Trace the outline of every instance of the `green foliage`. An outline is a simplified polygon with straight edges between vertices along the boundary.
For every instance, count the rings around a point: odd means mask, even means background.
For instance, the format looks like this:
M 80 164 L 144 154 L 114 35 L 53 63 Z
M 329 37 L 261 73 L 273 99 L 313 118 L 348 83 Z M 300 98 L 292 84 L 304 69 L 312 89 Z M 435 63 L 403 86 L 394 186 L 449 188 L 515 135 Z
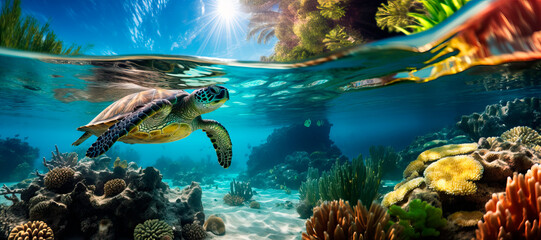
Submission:
M 327 18 L 335 20 L 338 20 L 345 15 L 346 11 L 344 6 L 341 6 L 340 1 L 332 0 L 318 0 L 319 6 L 316 7 L 321 10 L 321 15 Z
M 442 209 L 434 207 L 426 202 L 419 199 L 414 199 L 408 204 L 409 209 L 407 212 L 397 205 L 392 205 L 387 212 L 392 216 L 396 216 L 399 220 L 398 224 L 402 225 L 405 229 L 404 233 L 408 239 L 416 239 L 422 237 L 437 237 L 441 233 L 436 229 L 440 229 L 446 225 L 446 220 L 442 216 Z M 389 225 L 395 224 L 390 220 Z
M 376 15 L 376 20 L 381 29 L 387 28 L 390 31 L 399 31 L 406 34 L 410 34 L 427 30 L 433 27 L 449 17 L 469 1 L 470 0 L 389 0 L 388 5 L 382 4 Z M 423 5 L 423 11 L 414 5 L 418 2 Z
M 299 37 L 301 46 L 308 51 L 316 53 L 321 53 L 324 49 L 324 45 L 322 40 L 329 31 L 330 30 L 326 19 L 317 12 L 312 12 L 307 15 L 304 21 L 297 24 L 293 26 L 293 32 Z
M 39 23 L 37 19 L 31 16 L 22 17 L 21 10 L 21 0 L 4 0 L 0 16 L 0 46 L 10 48 L 55 54 L 72 55 L 76 55 L 80 53 L 81 47 L 74 44 L 67 48 L 65 48 L 64 43 L 58 39 L 55 33 L 49 29 L 49 22 L 42 26 Z
M 423 7 L 418 4 L 417 0 L 389 0 L 387 4 L 382 3 L 378 10 L 376 14 L 376 20 L 377 24 L 381 29 L 386 30 L 386 29 L 391 32 L 400 32 L 408 26 L 416 23 L 415 18 L 409 15 L 410 12 L 419 12 L 423 9 L 416 9 Z
M 302 182 L 299 191 L 301 201 L 303 200 L 310 204 L 312 206 L 316 206 L 319 200 L 320 200 L 319 191 L 319 183 L 318 185 L 319 175 L 318 170 L 319 169 L 310 167 L 308 170 L 307 175 L 307 180 L 304 182 Z
M 396 153 L 392 147 L 376 146 L 370 146 L 369 150 L 371 162 L 380 163 L 382 167 L 382 175 L 383 177 L 391 175 L 397 176 L 401 179 L 403 169 L 399 169 L 401 157 Z
M 350 39 L 349 35 L 345 33 L 344 27 L 338 25 L 328 33 L 326 34 L 324 39 L 323 40 L 323 44 L 324 42 L 326 48 L 329 50 L 333 51 L 338 49 L 341 48 L 354 45 L 352 39 Z
M 169 235 L 169 239 L 172 239 L 174 235 L 172 227 L 163 221 L 158 219 L 151 219 L 153 220 L 148 220 L 143 223 L 136 226 L 134 232 L 134 240 L 159 240 L 166 239 Z

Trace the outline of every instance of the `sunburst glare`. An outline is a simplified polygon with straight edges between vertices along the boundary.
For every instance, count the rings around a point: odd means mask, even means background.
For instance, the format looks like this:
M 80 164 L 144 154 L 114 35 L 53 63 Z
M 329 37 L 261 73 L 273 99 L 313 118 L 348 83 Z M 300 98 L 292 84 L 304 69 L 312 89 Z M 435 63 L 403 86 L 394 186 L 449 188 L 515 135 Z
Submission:
M 236 47 L 240 41 L 244 40 L 245 34 L 245 30 L 242 26 L 242 21 L 246 20 L 246 14 L 241 11 L 241 6 L 238 0 L 211 0 L 209 3 L 209 12 L 202 17 L 203 22 L 200 33 L 204 35 L 205 37 L 198 51 L 200 54 L 207 46 L 212 41 L 214 45 L 214 50 L 221 49 L 225 49 L 229 52 Z

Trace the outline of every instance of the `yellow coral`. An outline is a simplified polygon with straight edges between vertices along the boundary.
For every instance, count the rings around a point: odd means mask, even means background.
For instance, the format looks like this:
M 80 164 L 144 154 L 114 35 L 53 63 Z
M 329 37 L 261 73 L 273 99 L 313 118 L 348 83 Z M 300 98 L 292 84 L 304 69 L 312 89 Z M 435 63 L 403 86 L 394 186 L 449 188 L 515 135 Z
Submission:
M 24 224 L 18 226 L 13 229 L 9 235 L 8 240 L 30 239 L 35 240 L 33 239 L 40 240 L 54 240 L 54 234 L 51 228 L 47 226 L 46 222 L 40 221 L 31 221 Z
M 438 147 L 427 150 L 423 152 L 418 156 L 417 160 L 425 162 L 432 161 L 445 157 L 450 156 L 465 154 L 475 151 L 478 147 L 477 143 L 468 143 L 466 144 L 451 144 Z
M 113 164 L 114 169 L 115 168 L 119 167 L 121 168 L 125 168 L 123 169 L 127 168 L 128 164 L 127 160 L 120 161 L 122 160 L 118 157 L 117 157 Z
M 512 142 L 516 142 L 520 139 L 523 144 L 534 147 L 533 146 L 541 144 L 541 136 L 538 132 L 531 128 L 526 126 L 518 126 L 520 127 L 515 127 L 505 132 L 501 135 L 501 138 L 506 141 Z
M 406 168 L 403 173 L 403 177 L 406 178 L 407 178 L 410 176 L 415 172 L 419 173 L 420 172 L 423 170 L 424 166 L 424 162 L 419 160 L 415 160 L 411 162 L 410 163 Z
M 394 191 L 387 193 L 384 197 L 382 201 L 382 205 L 386 207 L 388 207 L 391 205 L 403 200 L 406 195 L 412 190 L 421 185 L 425 181 L 423 177 L 417 177 L 403 184 L 397 189 Z
M 452 214 L 448 216 L 448 220 L 453 223 L 459 226 L 465 227 L 476 226 L 479 220 L 482 220 L 484 214 L 482 212 L 478 211 L 460 211 Z
M 470 156 L 462 155 L 459 156 L 445 157 L 433 163 L 426 168 L 424 172 L 425 179 L 429 187 L 433 189 L 455 195 L 467 195 L 475 193 L 477 190 L 477 186 L 472 181 L 481 179 L 483 171 L 482 164 Z

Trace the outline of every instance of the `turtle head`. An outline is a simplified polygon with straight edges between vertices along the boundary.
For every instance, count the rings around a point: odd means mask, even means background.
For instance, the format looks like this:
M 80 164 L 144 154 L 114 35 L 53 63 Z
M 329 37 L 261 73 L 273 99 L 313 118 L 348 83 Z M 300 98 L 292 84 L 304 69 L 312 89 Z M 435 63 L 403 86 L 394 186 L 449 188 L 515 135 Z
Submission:
M 229 92 L 225 87 L 212 85 L 208 87 L 196 90 L 192 93 L 192 97 L 194 101 L 194 107 L 202 114 L 210 112 L 215 110 L 222 106 L 229 98 Z

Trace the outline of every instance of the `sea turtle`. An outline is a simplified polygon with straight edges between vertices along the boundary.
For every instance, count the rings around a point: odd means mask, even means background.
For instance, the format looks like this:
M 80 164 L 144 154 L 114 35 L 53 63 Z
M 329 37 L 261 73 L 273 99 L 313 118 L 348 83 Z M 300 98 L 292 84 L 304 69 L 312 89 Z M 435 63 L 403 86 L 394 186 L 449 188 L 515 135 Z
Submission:
M 181 90 L 152 89 L 128 95 L 113 103 L 106 108 L 89 123 L 76 129 L 85 133 L 71 145 L 77 146 L 93 135 L 99 136 L 97 140 L 87 151 L 86 156 L 91 158 L 96 157 L 104 153 L 117 141 L 128 143 L 161 143 L 175 141 L 186 137 L 196 130 L 202 129 L 210 139 L 217 154 L 219 164 L 225 168 L 229 168 L 232 157 L 232 144 L 227 130 L 217 121 L 202 119 L 200 115 L 219 109 L 229 98 L 229 93 L 226 88 L 219 86 L 211 86 L 191 92 L 191 94 Z

